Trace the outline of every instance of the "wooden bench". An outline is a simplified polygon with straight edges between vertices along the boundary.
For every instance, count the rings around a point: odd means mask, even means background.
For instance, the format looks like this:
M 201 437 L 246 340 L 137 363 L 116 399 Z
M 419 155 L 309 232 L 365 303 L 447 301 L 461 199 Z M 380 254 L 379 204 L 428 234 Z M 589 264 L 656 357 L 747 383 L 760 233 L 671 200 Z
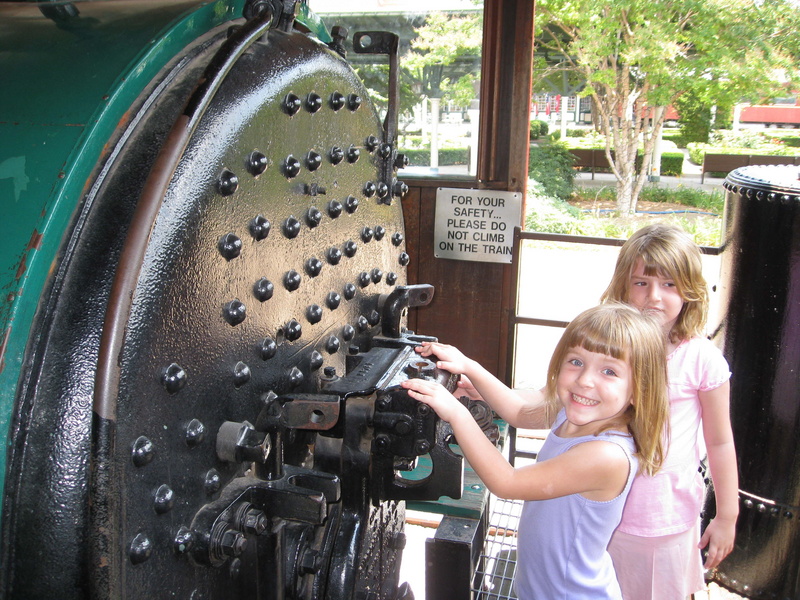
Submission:
M 595 169 L 600 168 L 611 168 L 604 149 L 570 149 L 569 151 L 576 159 L 573 166 L 578 167 L 591 169 L 592 179 L 594 179 L 595 173 Z
M 753 165 L 796 165 L 800 164 L 800 156 L 751 155 L 718 154 L 706 153 L 703 160 L 701 174 L 701 183 L 704 183 L 704 177 L 707 172 L 723 172 L 727 174 L 731 171 L 741 167 Z

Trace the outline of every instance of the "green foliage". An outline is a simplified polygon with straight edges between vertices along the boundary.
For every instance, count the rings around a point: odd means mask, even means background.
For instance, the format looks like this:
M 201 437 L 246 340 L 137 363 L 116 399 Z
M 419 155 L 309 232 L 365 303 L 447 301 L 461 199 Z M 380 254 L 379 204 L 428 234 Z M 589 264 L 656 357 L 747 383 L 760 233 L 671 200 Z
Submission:
M 459 165 L 465 165 L 469 163 L 470 148 L 440 148 L 438 152 L 438 162 L 440 166 Z M 410 166 L 427 166 L 431 165 L 431 152 L 429 148 L 408 149 L 401 152 L 408 158 Z
M 701 165 L 706 153 L 720 154 L 789 156 L 800 155 L 800 150 L 785 142 L 786 138 L 779 140 L 761 132 L 751 131 L 734 132 L 721 130 L 711 135 L 709 143 L 705 144 L 699 143 L 691 143 L 687 145 L 691 162 Z
M 547 195 L 563 199 L 569 198 L 572 193 L 575 175 L 573 167 L 575 159 L 564 143 L 556 142 L 536 144 L 531 145 L 529 160 L 529 177 L 541 184 L 543 192 Z
M 679 127 L 682 136 L 687 143 L 694 142 L 707 143 L 711 131 L 712 109 L 711 102 L 698 91 L 692 89 L 678 96 L 674 101 L 674 105 L 680 116 Z
M 663 152 L 661 156 L 661 165 L 660 174 L 663 176 L 681 176 L 683 172 L 684 154 L 680 152 L 673 153 Z

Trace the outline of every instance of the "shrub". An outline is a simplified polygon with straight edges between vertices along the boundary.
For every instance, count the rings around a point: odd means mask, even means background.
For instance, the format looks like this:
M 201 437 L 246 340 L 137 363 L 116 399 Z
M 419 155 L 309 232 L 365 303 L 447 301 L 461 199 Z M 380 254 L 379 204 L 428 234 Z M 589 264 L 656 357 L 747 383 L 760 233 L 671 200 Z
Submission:
M 470 148 L 439 148 L 439 165 L 463 165 L 469 163 L 469 158 Z M 410 166 L 426 166 L 431 164 L 431 153 L 429 148 L 427 149 L 409 149 L 401 151 L 408 159 Z
M 531 145 L 529 160 L 529 177 L 540 183 L 544 194 L 564 199 L 569 198 L 572 193 L 575 175 L 573 166 L 575 158 L 569 151 L 565 144 L 556 142 Z
M 530 140 L 536 140 L 540 138 L 541 132 L 541 121 L 535 120 L 530 122 Z
M 540 135 L 543 136 L 547 135 L 549 130 L 549 125 L 547 121 L 539 120 L 534 121 L 539 123 Z

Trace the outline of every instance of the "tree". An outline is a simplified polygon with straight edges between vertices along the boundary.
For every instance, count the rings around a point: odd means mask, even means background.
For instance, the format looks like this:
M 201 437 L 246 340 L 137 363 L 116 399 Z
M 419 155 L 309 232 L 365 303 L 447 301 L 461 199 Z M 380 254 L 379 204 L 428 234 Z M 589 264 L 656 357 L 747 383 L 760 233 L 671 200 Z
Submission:
M 673 105 L 682 93 L 692 92 L 724 106 L 746 97 L 763 99 L 784 93 L 773 74 L 780 72 L 793 80 L 795 91 L 800 71 L 800 38 L 796 26 L 800 19 L 800 7 L 792 0 L 609 0 L 600 3 L 594 0 L 538 0 L 537 5 L 537 51 L 561 56 L 561 60 L 552 62 L 537 77 L 563 70 L 578 74 L 587 83 L 580 95 L 591 97 L 599 126 L 606 139 L 606 153 L 617 181 L 617 209 L 622 215 L 634 212 L 639 193 L 647 180 L 653 148 L 662 128 L 666 106 Z M 641 144 L 644 154 L 641 169 L 635 170 L 636 155 Z

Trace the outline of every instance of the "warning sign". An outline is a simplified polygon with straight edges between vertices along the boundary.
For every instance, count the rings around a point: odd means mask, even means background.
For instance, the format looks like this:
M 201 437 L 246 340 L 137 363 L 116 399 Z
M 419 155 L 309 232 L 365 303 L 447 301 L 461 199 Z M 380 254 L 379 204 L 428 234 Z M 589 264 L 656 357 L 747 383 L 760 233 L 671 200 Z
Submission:
M 462 189 L 458 188 L 439 188 L 437 192 L 434 231 L 434 257 L 439 258 L 485 262 L 512 263 L 513 228 L 521 224 L 521 194 L 516 192 Z

